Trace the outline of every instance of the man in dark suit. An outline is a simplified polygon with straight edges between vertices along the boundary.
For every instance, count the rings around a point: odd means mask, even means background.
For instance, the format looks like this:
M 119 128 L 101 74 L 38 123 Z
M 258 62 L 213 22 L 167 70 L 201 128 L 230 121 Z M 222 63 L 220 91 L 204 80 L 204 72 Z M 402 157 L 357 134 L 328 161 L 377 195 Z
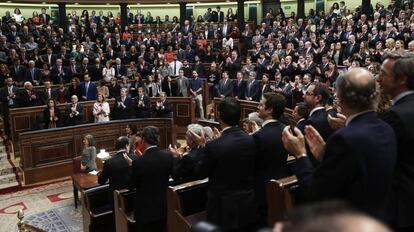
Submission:
M 392 225 L 396 231 L 414 231 L 414 182 L 412 175 L 414 168 L 414 158 L 412 150 L 412 146 L 414 143 L 414 125 L 413 121 L 414 115 L 414 74 L 413 76 L 414 59 L 413 54 L 407 53 L 389 53 L 382 64 L 381 73 L 378 79 L 381 89 L 385 94 L 389 94 L 393 99 L 393 106 L 383 116 L 383 120 L 389 124 L 393 129 L 397 139 L 398 158 L 394 172 L 391 203 Z
M 96 58 L 94 62 L 94 65 L 91 65 L 89 71 L 90 76 L 92 81 L 98 81 L 102 79 L 102 74 L 103 66 L 102 66 L 100 61 L 99 58 Z
M 80 84 L 80 87 L 82 95 L 82 101 L 85 101 L 96 100 L 97 96 L 97 88 L 95 83 L 91 82 L 91 79 L 88 73 L 87 73 L 82 77 L 84 77 L 84 81 Z
M 52 67 L 51 72 L 52 79 L 54 84 L 58 84 L 62 81 L 64 81 L 66 83 L 68 82 L 70 75 L 69 77 L 67 69 L 63 66 L 62 61 L 61 59 L 57 59 L 56 62 L 56 64 Z
M 32 83 L 32 84 L 37 86 L 40 85 L 41 79 L 40 81 L 41 75 L 41 71 L 37 68 L 35 66 L 35 62 L 32 60 L 29 61 L 29 66 L 26 72 L 26 76 L 25 81 L 28 81 Z
M 116 97 L 116 102 L 113 111 L 113 115 L 114 119 L 125 119 L 130 118 L 130 113 L 133 102 L 131 98 L 127 96 L 127 90 L 124 88 L 123 87 L 120 91 L 120 97 Z
M 237 71 L 236 77 L 237 79 L 232 83 L 234 84 L 233 89 L 233 96 L 237 99 L 239 99 L 244 100 L 245 98 L 246 85 L 246 81 L 244 80 L 243 79 L 243 74 L 239 71 L 238 73 Z
M 39 16 L 41 20 L 41 23 L 44 25 L 49 25 L 50 17 L 50 16 L 48 13 L 47 15 L 46 8 L 42 8 L 41 10 L 41 14 Z
M 284 128 L 282 140 L 286 149 L 297 158 L 294 171 L 304 194 L 312 200 L 320 200 L 335 199 L 344 200 L 352 206 L 383 221 L 386 220 L 387 206 L 397 154 L 396 138 L 391 127 L 379 119 L 375 111 L 377 93 L 375 79 L 367 69 L 355 68 L 337 80 L 337 93 L 342 111 L 348 118 L 345 127 L 335 132 L 326 143 L 315 129 L 311 126 L 306 126 L 306 141 L 315 157 L 322 162 L 318 167 L 314 169 L 306 152 L 304 136 L 299 129 L 294 128 L 295 137 L 289 127 Z
M 0 90 L 0 98 L 3 117 L 5 132 L 8 138 L 10 138 L 11 134 L 10 135 L 9 114 L 9 110 L 10 108 L 14 108 L 18 106 L 18 100 L 19 90 L 15 85 L 14 87 L 14 83 L 13 78 L 9 77 L 5 80 L 6 82 L 6 86 L 2 87 Z
M 311 83 L 307 89 L 304 95 L 304 101 L 309 108 L 310 112 L 309 117 L 306 122 L 306 125 L 312 125 L 321 135 L 324 140 L 327 141 L 329 137 L 335 131 L 330 126 L 327 118 L 328 116 L 325 109 L 325 106 L 330 96 L 329 90 L 327 89 L 325 85 L 318 83 Z M 303 132 L 305 128 L 298 128 Z
M 66 125 L 70 126 L 82 124 L 83 123 L 83 119 L 84 111 L 82 105 L 78 102 L 78 98 L 76 95 L 72 95 L 74 96 L 71 96 L 71 103 L 66 105 L 65 110 L 66 121 Z
M 138 90 L 138 95 L 135 100 L 134 107 L 136 112 L 135 117 L 140 118 L 146 118 L 150 117 L 151 113 L 150 111 L 151 111 L 150 101 L 149 97 L 145 95 L 143 87 L 139 87 Z
M 164 92 L 160 92 L 160 97 L 159 101 L 156 102 L 155 109 L 155 116 L 159 118 L 171 118 L 172 116 L 172 109 L 171 104 L 166 98 L 166 93 Z
M 348 59 L 354 58 L 353 57 L 354 54 L 359 52 L 359 46 L 356 42 L 355 37 L 354 35 L 350 35 L 347 43 L 343 53 L 343 60 Z
M 258 106 L 258 116 L 264 121 L 260 130 L 253 134 L 256 143 L 255 168 L 255 195 L 261 220 L 262 226 L 266 225 L 267 214 L 266 193 L 266 186 L 269 180 L 282 178 L 288 175 L 287 159 L 288 153 L 284 148 L 281 138 L 285 125 L 278 120 L 284 112 L 286 101 L 283 95 L 269 92 L 264 94 Z
M 51 85 L 51 84 L 50 80 L 46 80 L 42 83 L 44 84 L 44 89 L 40 91 L 39 96 L 40 94 L 40 100 L 42 105 L 47 105 L 48 100 L 51 99 L 57 99 L 56 92 L 52 90 Z
M 308 116 L 309 112 L 308 106 L 305 103 L 301 102 L 299 103 L 297 103 L 294 109 L 292 114 L 293 116 L 293 118 L 296 122 L 296 127 L 300 128 L 304 128 L 306 124 L 306 120 Z
M 232 80 L 229 79 L 229 74 L 227 71 L 223 71 L 222 78 L 219 82 L 218 89 L 219 97 L 231 97 L 232 95 L 233 89 L 233 85 Z
M 224 18 L 224 12 L 221 11 L 221 7 L 219 6 L 217 6 L 216 9 L 216 11 L 213 11 L 213 21 L 216 22 L 223 22 Z
M 113 206 L 113 191 L 127 188 L 131 178 L 132 170 L 126 158 L 127 156 L 129 160 L 135 160 L 136 155 L 129 155 L 129 139 L 125 136 L 121 136 L 116 140 L 115 144 L 116 154 L 109 159 L 105 161 L 103 167 L 102 171 L 98 174 L 98 183 L 102 185 L 106 184 L 109 179 L 109 192 L 108 196 L 110 200 L 109 201 Z
M 10 74 L 13 78 L 15 81 L 16 86 L 21 87 L 22 87 L 25 81 L 26 77 L 26 72 L 27 74 L 26 67 L 23 65 L 21 65 L 20 61 L 21 60 L 16 58 L 14 61 L 13 65 L 10 67 L 9 66 Z
M 238 127 L 241 111 L 240 106 L 236 99 L 230 97 L 226 97 L 218 104 L 218 118 L 221 128 L 224 128 L 219 138 L 210 141 L 205 144 L 202 156 L 196 167 L 196 174 L 201 178 L 209 177 L 209 183 L 207 209 L 207 221 L 211 222 L 220 226 L 225 231 L 252 231 L 256 222 L 256 209 L 254 197 L 254 158 L 256 149 L 254 139 L 249 135 L 244 132 Z M 201 145 L 205 143 L 204 139 L 192 132 L 190 132 L 197 144 Z
M 245 100 L 253 101 L 257 101 L 257 103 L 260 99 L 260 86 L 258 81 L 254 79 L 256 78 L 256 72 L 252 71 L 249 74 L 249 79 L 246 85 L 245 98 Z
M 43 63 L 47 63 L 49 66 L 50 67 L 51 67 L 56 63 L 57 59 L 56 55 L 52 53 L 54 52 L 52 50 L 51 48 L 47 48 L 46 53 L 47 51 L 47 53 L 41 56 L 41 61 L 42 59 Z
M 241 70 L 241 63 L 240 59 L 239 59 L 236 51 L 233 51 L 230 57 L 227 58 L 225 63 L 224 65 L 224 69 L 228 71 L 229 71 L 229 78 L 234 79 L 236 78 L 236 73 Z
M 27 107 L 36 106 L 40 104 L 40 98 L 37 93 L 33 90 L 33 86 L 31 83 L 31 82 L 26 81 L 24 84 L 24 89 L 20 91 L 18 96 L 17 97 L 19 102 L 19 106 L 23 107 Z
M 166 193 L 168 186 L 169 180 L 173 167 L 173 159 L 169 152 L 157 147 L 160 138 L 160 133 L 158 128 L 154 126 L 146 126 L 141 133 L 145 150 L 142 156 L 133 161 L 124 154 L 130 165 L 132 164 L 132 177 L 130 183 L 130 188 L 136 188 L 136 191 L 134 199 L 134 215 L 136 231 L 157 232 L 165 231 L 166 223 L 167 204 Z
M 126 76 L 127 71 L 126 67 L 122 65 L 121 60 L 120 58 L 116 58 L 114 66 L 113 65 L 115 72 L 115 77 L 119 78 L 123 76 Z

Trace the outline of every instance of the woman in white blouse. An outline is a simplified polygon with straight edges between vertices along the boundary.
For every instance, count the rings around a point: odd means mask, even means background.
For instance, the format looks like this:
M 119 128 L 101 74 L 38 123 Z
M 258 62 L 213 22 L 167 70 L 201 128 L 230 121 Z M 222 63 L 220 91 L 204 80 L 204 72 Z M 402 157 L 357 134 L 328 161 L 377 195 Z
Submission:
M 21 24 L 24 19 L 23 15 L 22 15 L 20 10 L 19 8 L 15 8 L 13 15 L 12 13 L 12 18 L 14 18 L 16 22 L 16 23 Z
M 104 122 L 109 121 L 110 108 L 108 102 L 105 101 L 105 97 L 100 93 L 98 93 L 97 100 L 98 101 L 94 103 L 93 112 L 94 117 L 95 115 L 95 122 Z
M 112 66 L 112 63 L 109 61 L 108 61 L 102 71 L 102 74 L 103 78 L 106 82 L 110 82 L 113 77 L 115 77 L 115 70 Z

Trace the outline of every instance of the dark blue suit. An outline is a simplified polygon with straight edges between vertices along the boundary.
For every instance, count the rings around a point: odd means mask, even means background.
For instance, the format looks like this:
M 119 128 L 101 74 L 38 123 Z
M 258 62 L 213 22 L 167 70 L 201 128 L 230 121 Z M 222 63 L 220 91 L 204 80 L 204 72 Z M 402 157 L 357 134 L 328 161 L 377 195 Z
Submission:
M 97 96 L 97 88 L 95 83 L 91 82 L 89 82 L 88 91 L 86 91 L 86 84 L 87 83 L 83 82 L 80 84 L 80 88 L 81 90 L 82 96 L 86 96 L 88 101 L 91 100 L 96 100 Z
M 383 120 L 389 124 L 394 130 L 397 139 L 398 149 L 398 158 L 394 173 L 393 186 L 393 191 L 391 205 L 392 213 L 394 214 L 393 225 L 399 228 L 412 228 L 404 231 L 413 231 L 414 225 L 414 182 L 413 178 L 414 172 L 414 160 L 413 149 L 412 147 L 414 143 L 414 125 L 413 121 L 414 115 L 414 94 L 410 94 L 402 98 L 395 103 L 388 112 L 383 115 Z
M 258 205 L 262 218 L 266 218 L 267 211 L 266 202 L 266 185 L 269 180 L 282 178 L 288 175 L 287 159 L 288 153 L 284 147 L 281 139 L 283 130 L 285 125 L 277 120 L 276 122 L 269 122 L 257 132 L 253 134 L 257 147 L 255 159 L 255 193 Z
M 255 80 L 254 81 L 250 86 L 250 83 L 252 82 L 248 81 L 246 85 L 245 97 L 248 98 L 252 97 L 252 101 L 260 101 L 260 90 L 259 81 Z
M 255 211 L 254 192 L 253 188 L 254 182 L 254 169 L 255 143 L 252 137 L 244 132 L 239 127 L 231 127 L 224 131 L 220 137 L 207 143 L 203 151 L 201 160 L 196 167 L 196 173 L 200 178 L 209 177 L 207 212 L 207 220 L 220 226 L 225 231 L 229 230 L 233 231 L 251 231 L 245 229 L 249 224 L 254 223 L 256 214 Z
M 380 120 L 375 112 L 368 112 L 355 117 L 346 127 L 335 132 L 328 140 L 326 144 L 324 158 L 320 165 L 314 170 L 309 158 L 299 158 L 296 162 L 294 170 L 299 181 L 299 184 L 307 196 L 314 200 L 320 200 L 335 199 L 344 200 L 352 206 L 377 218 L 384 220 L 386 216 L 386 206 L 390 190 L 393 173 L 397 155 L 395 135 L 391 127 L 387 124 Z

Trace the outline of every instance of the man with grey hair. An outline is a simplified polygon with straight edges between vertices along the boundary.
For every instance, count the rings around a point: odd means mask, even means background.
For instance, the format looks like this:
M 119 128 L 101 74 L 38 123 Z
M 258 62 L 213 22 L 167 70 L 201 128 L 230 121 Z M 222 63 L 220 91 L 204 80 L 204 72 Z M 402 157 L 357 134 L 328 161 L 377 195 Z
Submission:
M 326 143 L 315 129 L 310 125 L 305 127 L 305 136 L 295 127 L 293 132 L 289 126 L 284 129 L 282 139 L 286 149 L 297 158 L 296 165 L 294 172 L 299 180 L 299 184 L 307 196 L 313 200 L 339 199 L 347 202 L 354 207 L 381 220 L 386 222 L 388 200 L 397 152 L 396 139 L 391 127 L 380 119 L 374 111 L 376 107 L 377 100 L 376 83 L 374 78 L 368 70 L 361 68 L 354 68 L 337 79 L 337 93 L 343 114 L 347 116 L 346 126 L 333 134 Z M 312 153 L 321 163 L 318 168 L 314 169 L 306 152 L 305 143 L 305 139 Z
M 148 126 L 143 129 L 142 134 L 143 145 L 145 149 L 143 155 L 132 162 L 126 155 L 124 155 L 128 163 L 132 165 L 133 172 L 130 184 L 130 188 L 136 188 L 134 204 L 134 218 L 136 221 L 135 226 L 138 231 L 165 231 L 167 205 L 166 198 L 166 191 L 168 187 L 169 180 L 173 167 L 173 159 L 169 152 L 157 147 L 160 140 L 160 132 L 158 128 L 154 126 Z
M 249 77 L 246 85 L 245 96 L 245 100 L 253 101 L 257 101 L 257 103 L 260 99 L 260 88 L 259 83 L 256 79 L 257 74 L 253 71 L 252 70 L 249 74 Z
M 170 143 L 169 149 L 174 158 L 174 164 L 173 173 L 172 177 L 176 180 L 183 180 L 188 181 L 197 179 L 195 173 L 195 166 L 200 159 L 201 152 L 200 151 L 201 147 L 196 143 L 191 135 L 190 131 L 201 137 L 204 133 L 204 128 L 199 124 L 189 124 L 187 127 L 187 132 L 185 136 L 187 146 L 183 149 L 179 149 L 175 146 L 173 147 Z
M 17 98 L 19 102 L 19 106 L 26 107 L 34 106 L 38 105 L 38 98 L 37 93 L 33 90 L 33 86 L 31 82 L 27 81 L 25 82 L 24 83 L 24 89 L 20 91 L 20 93 L 17 97 Z
M 130 118 L 130 113 L 133 102 L 131 98 L 127 96 L 127 90 L 126 88 L 122 88 L 120 91 L 120 97 L 116 97 L 116 102 L 113 111 L 113 115 L 114 119 L 126 119 Z
M 384 94 L 390 95 L 393 99 L 391 109 L 383 114 L 383 120 L 389 124 L 394 130 L 397 139 L 398 151 L 398 157 L 394 173 L 391 206 L 393 216 L 392 221 L 392 225 L 396 231 L 414 231 L 414 179 L 412 178 L 414 171 L 414 158 L 412 148 L 412 144 L 414 144 L 414 125 L 413 121 L 414 115 L 414 54 L 406 52 L 393 52 L 385 54 L 384 61 L 381 67 L 381 71 L 377 79 Z

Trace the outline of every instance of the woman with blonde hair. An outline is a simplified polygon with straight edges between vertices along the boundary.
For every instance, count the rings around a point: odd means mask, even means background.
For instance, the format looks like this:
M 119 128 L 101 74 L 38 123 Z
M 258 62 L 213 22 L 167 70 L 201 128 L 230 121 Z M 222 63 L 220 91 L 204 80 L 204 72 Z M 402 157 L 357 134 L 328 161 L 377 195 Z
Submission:
M 105 98 L 103 94 L 99 93 L 98 93 L 97 97 L 97 101 L 94 103 L 93 110 L 93 114 L 95 118 L 94 122 L 96 123 L 109 121 L 110 109 L 108 102 L 105 101 Z

